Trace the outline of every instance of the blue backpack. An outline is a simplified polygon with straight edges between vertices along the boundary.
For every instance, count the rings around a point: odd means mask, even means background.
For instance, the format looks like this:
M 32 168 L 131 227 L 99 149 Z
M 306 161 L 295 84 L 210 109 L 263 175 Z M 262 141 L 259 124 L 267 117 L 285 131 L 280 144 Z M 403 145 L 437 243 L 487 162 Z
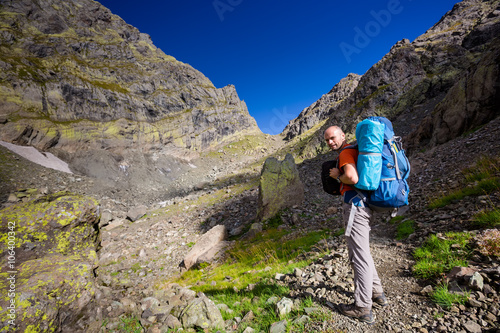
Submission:
M 402 207 L 408 204 L 409 185 L 407 181 L 410 171 L 410 164 L 402 147 L 401 138 L 394 135 L 392 123 L 386 118 L 382 117 L 370 117 L 357 124 L 356 130 L 357 148 L 359 152 L 357 164 L 357 169 L 359 177 L 358 183 L 355 186 L 364 197 L 363 200 L 367 203 L 369 207 L 375 210 L 382 210 Z

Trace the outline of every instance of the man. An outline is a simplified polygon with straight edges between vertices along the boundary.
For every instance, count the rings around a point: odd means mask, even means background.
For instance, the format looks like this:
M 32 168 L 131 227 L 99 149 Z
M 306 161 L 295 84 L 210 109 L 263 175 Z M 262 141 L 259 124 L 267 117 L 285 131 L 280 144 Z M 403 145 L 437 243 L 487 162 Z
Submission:
M 345 315 L 370 324 L 375 323 L 372 312 L 372 304 L 375 303 L 381 306 L 389 305 L 387 301 L 370 252 L 369 243 L 370 221 L 372 217 L 372 212 L 370 208 L 366 207 L 353 185 L 358 182 L 358 173 L 356 167 L 358 153 L 357 149 L 344 149 L 347 145 L 344 132 L 338 126 L 331 126 L 324 133 L 325 140 L 330 148 L 335 151 L 339 151 L 338 168 L 330 169 L 330 176 L 342 184 L 340 190 L 343 197 L 343 219 L 345 226 L 345 234 L 348 247 L 349 259 L 354 271 L 355 300 L 354 304 L 341 304 L 338 310 Z

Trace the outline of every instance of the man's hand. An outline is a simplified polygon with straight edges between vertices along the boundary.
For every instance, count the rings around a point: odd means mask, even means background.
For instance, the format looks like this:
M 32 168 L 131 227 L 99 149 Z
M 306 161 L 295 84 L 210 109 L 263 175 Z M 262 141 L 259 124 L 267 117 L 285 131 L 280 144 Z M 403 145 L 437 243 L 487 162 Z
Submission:
M 330 177 L 335 178 L 333 179 L 337 179 L 337 178 L 340 174 L 340 170 L 337 168 L 334 168 L 330 169 L 330 174 L 329 172 Z
M 345 173 L 339 178 L 340 174 L 340 170 L 338 168 L 334 168 L 330 169 L 330 171 L 329 176 L 335 179 L 339 179 L 342 183 L 352 185 L 357 183 L 359 178 L 358 179 L 358 174 L 356 168 L 354 164 L 349 163 L 344 166 L 344 169 Z

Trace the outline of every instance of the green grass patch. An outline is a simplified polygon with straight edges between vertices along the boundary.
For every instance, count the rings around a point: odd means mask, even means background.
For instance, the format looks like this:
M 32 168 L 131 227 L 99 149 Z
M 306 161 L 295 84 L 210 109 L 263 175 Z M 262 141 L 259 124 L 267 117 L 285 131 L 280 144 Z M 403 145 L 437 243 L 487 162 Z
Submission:
M 260 283 L 252 291 L 244 291 L 237 293 L 232 290 L 223 290 L 208 294 L 216 304 L 224 304 L 228 305 L 229 310 L 222 309 L 221 312 L 224 320 L 232 319 L 236 317 L 242 318 L 251 311 L 259 319 L 246 323 L 241 323 L 238 328 L 237 332 L 243 332 L 247 327 L 251 327 L 257 332 L 268 332 L 272 324 L 281 320 L 287 319 L 289 323 L 287 328 L 287 332 L 306 332 L 304 324 L 292 324 L 291 322 L 302 315 L 306 314 L 305 308 L 315 308 L 315 311 L 308 315 L 312 321 L 322 322 L 326 320 L 330 320 L 332 316 L 331 312 L 324 310 L 310 298 L 300 299 L 295 309 L 290 313 L 282 317 L 278 316 L 275 311 L 275 304 L 284 297 L 288 295 L 290 291 L 288 287 L 275 284 L 276 283 Z
M 470 292 L 453 293 L 448 290 L 448 284 L 442 283 L 436 287 L 434 291 L 431 295 L 431 299 L 437 304 L 446 309 L 450 309 L 454 304 L 464 304 L 468 300 L 470 296 Z
M 492 178 L 484 179 L 468 187 L 462 189 L 456 190 L 449 194 L 445 196 L 437 198 L 431 201 L 429 205 L 430 208 L 433 209 L 444 207 L 452 203 L 463 199 L 469 196 L 477 196 L 491 193 L 500 189 L 500 180 L 498 177 Z
M 134 273 L 141 269 L 141 264 L 139 263 L 135 263 L 135 264 L 131 266 L 131 269 Z
M 416 276 L 424 279 L 435 278 L 444 273 L 449 271 L 456 266 L 467 267 L 468 263 L 467 259 L 471 256 L 471 246 L 472 234 L 466 233 L 450 232 L 441 237 L 432 235 L 425 241 L 423 245 L 415 250 L 413 255 L 416 260 L 413 271 Z
M 141 324 L 139 319 L 134 317 L 123 317 L 119 319 L 121 320 L 121 322 L 119 326 L 116 329 L 117 332 L 138 333 L 139 333 L 143 332 L 143 328 Z
M 481 212 L 474 216 L 473 221 L 475 226 L 481 228 L 494 228 L 500 226 L 500 209 L 496 208 L 494 209 L 489 211 L 485 211 Z
M 492 178 L 500 171 L 500 158 L 491 157 L 483 156 L 476 162 L 475 166 L 466 168 L 462 172 L 467 182 L 481 181 L 482 180 Z
M 185 272 L 177 282 L 183 285 L 197 285 L 191 288 L 196 291 L 209 292 L 216 290 L 222 290 L 236 288 L 243 289 L 251 284 L 255 284 L 266 278 L 273 278 L 276 273 L 291 273 L 295 267 L 303 267 L 309 264 L 311 260 L 298 260 L 297 257 L 301 254 L 315 249 L 317 243 L 328 236 L 328 231 L 321 231 L 313 232 L 297 237 L 291 235 L 289 231 L 279 230 L 272 228 L 264 231 L 251 240 L 239 241 L 228 253 L 228 260 L 220 266 L 211 266 L 200 269 L 193 269 Z M 201 286 L 199 281 L 204 282 Z M 216 285 L 212 286 L 213 281 Z
M 403 216 L 394 216 L 396 217 L 392 217 L 389 222 L 391 224 L 397 224 L 404 220 L 406 218 Z
M 203 292 L 217 304 L 226 304 L 230 310 L 221 310 L 224 320 L 231 319 L 237 317 L 243 318 L 249 311 L 253 312 L 257 320 L 239 326 L 238 332 L 242 332 L 249 325 L 255 330 L 268 332 L 272 323 L 282 320 L 275 312 L 275 303 L 290 293 L 288 286 L 280 285 L 275 279 L 276 273 L 288 274 L 293 272 L 294 268 L 303 268 L 312 262 L 317 256 L 306 256 L 311 259 L 300 259 L 307 257 L 300 254 L 313 251 L 321 256 L 327 253 L 319 250 L 317 244 L 329 236 L 329 231 L 320 231 L 298 234 L 293 234 L 288 231 L 271 228 L 264 231 L 251 240 L 241 240 L 229 251 L 226 262 L 217 266 L 213 265 L 201 267 L 187 271 L 178 279 L 174 281 L 182 285 L 190 285 L 191 290 Z M 315 306 L 312 299 L 301 299 L 296 309 L 285 318 L 289 320 L 288 332 L 305 332 L 305 324 L 291 324 L 291 320 L 305 314 L 304 308 L 309 307 L 319 308 L 317 312 L 308 316 L 313 320 L 322 321 L 331 318 L 331 312 L 322 310 L 320 305 Z
M 283 219 L 282 218 L 282 212 L 279 212 L 274 216 L 265 221 L 264 222 L 265 227 L 269 229 L 271 229 L 276 228 L 284 223 Z
M 408 238 L 408 236 L 415 232 L 415 221 L 413 220 L 407 220 L 403 221 L 397 225 L 396 235 L 396 239 L 398 240 L 402 240 Z
M 488 157 L 481 157 L 474 166 L 461 170 L 465 180 L 464 187 L 453 191 L 449 194 L 445 196 L 435 198 L 430 202 L 429 207 L 432 209 L 440 208 L 448 205 L 452 203 L 463 199 L 469 196 L 474 196 L 490 194 L 496 191 L 500 190 L 500 178 L 498 175 L 500 171 L 500 158 Z

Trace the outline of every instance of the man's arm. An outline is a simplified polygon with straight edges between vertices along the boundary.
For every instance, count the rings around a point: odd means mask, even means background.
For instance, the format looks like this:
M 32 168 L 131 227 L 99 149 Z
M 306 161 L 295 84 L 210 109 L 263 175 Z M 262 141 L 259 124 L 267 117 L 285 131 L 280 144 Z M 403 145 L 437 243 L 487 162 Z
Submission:
M 344 174 L 339 177 L 340 181 L 345 184 L 352 185 L 356 184 L 358 182 L 359 178 L 355 164 L 349 163 L 345 165 L 344 164 L 343 171 L 344 169 Z

